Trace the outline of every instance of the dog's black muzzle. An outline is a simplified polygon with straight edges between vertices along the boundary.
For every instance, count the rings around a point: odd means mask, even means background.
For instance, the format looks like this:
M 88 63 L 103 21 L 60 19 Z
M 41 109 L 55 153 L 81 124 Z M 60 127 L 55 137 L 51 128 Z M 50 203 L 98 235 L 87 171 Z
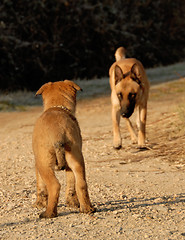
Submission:
M 135 106 L 135 103 L 133 103 L 129 106 L 130 107 L 125 110 L 121 111 L 121 116 L 124 118 L 128 118 L 133 114 Z
M 127 113 L 123 113 L 121 116 L 124 118 L 129 118 L 132 114 L 134 112 L 129 113 L 131 112 Z

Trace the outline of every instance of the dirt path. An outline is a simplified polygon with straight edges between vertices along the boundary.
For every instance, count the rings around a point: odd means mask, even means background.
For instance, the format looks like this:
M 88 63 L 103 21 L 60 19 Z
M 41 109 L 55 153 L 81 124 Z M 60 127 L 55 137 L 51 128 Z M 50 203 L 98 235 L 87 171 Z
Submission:
M 54 219 L 38 219 L 40 211 L 31 207 L 36 197 L 35 193 L 36 187 L 33 156 L 31 144 L 31 138 L 34 122 L 43 109 L 39 107 L 30 108 L 25 112 L 0 113 L 0 239 L 108 239 L 130 239 L 159 239 L 163 240 L 172 239 L 185 239 L 185 152 L 184 148 L 185 140 L 185 126 L 184 122 L 185 110 L 185 81 L 182 80 L 166 84 L 162 84 L 151 88 L 148 111 L 147 134 L 149 151 L 138 151 L 136 145 L 132 145 L 123 120 L 121 123 L 122 127 L 123 148 L 117 151 L 112 148 L 112 128 L 110 115 L 111 107 L 109 97 L 96 98 L 91 100 L 81 100 L 77 106 L 77 116 L 81 128 L 83 140 L 83 149 L 86 165 L 87 178 L 91 200 L 98 210 L 94 215 L 79 214 L 76 210 L 67 208 L 64 201 L 65 177 L 65 172 L 56 173 L 62 185 L 58 210 L 59 216 Z

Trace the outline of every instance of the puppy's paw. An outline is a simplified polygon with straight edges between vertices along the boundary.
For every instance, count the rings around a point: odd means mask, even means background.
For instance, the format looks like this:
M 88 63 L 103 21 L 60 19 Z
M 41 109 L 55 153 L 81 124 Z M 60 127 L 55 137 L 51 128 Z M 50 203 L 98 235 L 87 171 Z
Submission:
M 71 202 L 66 202 L 66 204 L 68 207 L 75 208 L 79 208 L 80 206 L 79 202 L 77 201 L 69 201 Z
M 57 217 L 57 213 L 52 212 L 48 213 L 47 211 L 44 212 L 39 215 L 39 218 L 52 218 Z
M 92 206 L 80 206 L 80 211 L 81 213 L 85 213 L 90 214 L 96 212 L 96 209 Z
M 37 201 L 31 206 L 38 208 L 42 208 L 46 207 L 47 203 L 46 201 Z
M 67 197 L 66 201 L 66 205 L 69 207 L 74 208 L 79 208 L 80 206 L 80 204 L 76 195 L 74 196 Z

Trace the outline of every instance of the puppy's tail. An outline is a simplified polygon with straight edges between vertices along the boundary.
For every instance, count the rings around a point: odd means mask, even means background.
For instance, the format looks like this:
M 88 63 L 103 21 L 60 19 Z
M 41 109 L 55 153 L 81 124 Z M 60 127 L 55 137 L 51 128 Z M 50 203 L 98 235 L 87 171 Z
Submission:
M 66 169 L 66 165 L 65 152 L 65 146 L 60 142 L 58 142 L 54 145 L 56 157 L 56 161 L 55 170 L 58 171 Z
M 122 59 L 126 58 L 126 49 L 124 47 L 120 47 L 116 50 L 115 54 L 115 58 L 117 62 L 118 61 Z

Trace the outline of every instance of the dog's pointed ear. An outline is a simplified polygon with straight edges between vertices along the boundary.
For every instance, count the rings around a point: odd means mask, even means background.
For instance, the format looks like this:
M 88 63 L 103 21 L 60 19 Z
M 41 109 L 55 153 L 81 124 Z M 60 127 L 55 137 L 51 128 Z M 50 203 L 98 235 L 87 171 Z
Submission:
M 36 92 L 35 96 L 42 95 L 43 93 L 46 89 L 47 88 L 49 88 L 47 87 L 53 83 L 51 82 L 47 82 L 49 83 L 46 83 L 40 87 L 40 89 Z
M 68 80 L 64 80 L 64 82 L 69 84 L 70 85 L 77 91 L 80 91 L 78 90 L 83 91 L 80 86 L 75 83 L 72 81 Z
M 121 68 L 117 65 L 115 67 L 115 85 L 117 85 L 124 77 L 124 75 Z
M 131 69 L 130 76 L 132 79 L 132 80 L 136 82 L 140 85 L 141 83 L 141 75 L 139 69 L 139 67 L 137 63 L 135 63 L 132 67 Z

